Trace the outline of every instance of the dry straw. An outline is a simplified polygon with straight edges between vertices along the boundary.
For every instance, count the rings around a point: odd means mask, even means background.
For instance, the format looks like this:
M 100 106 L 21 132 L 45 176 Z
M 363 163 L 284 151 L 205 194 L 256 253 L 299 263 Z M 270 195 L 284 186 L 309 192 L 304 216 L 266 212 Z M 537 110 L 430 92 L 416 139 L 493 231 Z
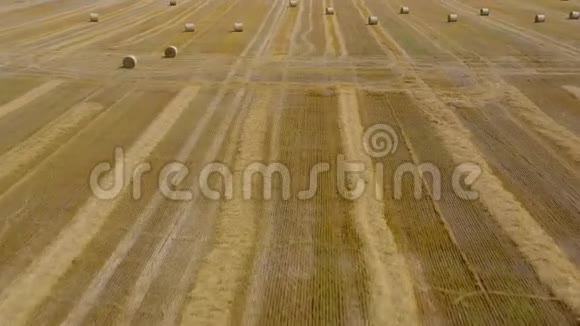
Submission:
M 122 66 L 127 69 L 132 69 L 136 66 L 137 62 L 137 58 L 133 55 L 129 55 L 129 56 L 124 57 L 122 62 Z
M 169 46 L 165 49 L 164 54 L 166 58 L 173 58 L 177 56 L 178 52 L 178 51 L 177 47 L 173 46 Z
M 186 32 L 194 32 L 195 30 L 195 25 L 192 23 L 186 23 L 184 26 L 185 33 Z
M 371 16 L 369 17 L 368 18 L 368 25 L 377 25 L 379 22 L 379 20 L 377 16 Z
M 237 22 L 233 24 L 233 31 L 236 32 L 243 32 L 244 28 L 244 27 L 243 23 Z

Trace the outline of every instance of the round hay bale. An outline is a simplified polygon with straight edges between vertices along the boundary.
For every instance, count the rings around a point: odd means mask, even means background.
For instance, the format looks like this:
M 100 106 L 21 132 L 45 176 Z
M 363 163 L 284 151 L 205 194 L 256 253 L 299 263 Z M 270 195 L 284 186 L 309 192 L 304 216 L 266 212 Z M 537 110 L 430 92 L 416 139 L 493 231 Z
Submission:
M 325 12 L 326 15 L 334 15 L 335 13 L 335 11 L 333 7 L 326 7 Z
M 97 13 L 91 13 L 90 12 L 89 17 L 90 22 L 98 22 L 99 20 L 99 14 Z
M 458 20 L 458 15 L 456 14 L 449 14 L 448 17 L 448 22 L 450 23 L 459 21 Z
M 489 16 L 490 14 L 490 9 L 488 8 L 481 8 L 480 11 L 480 15 L 483 16 Z
M 186 23 L 184 26 L 185 33 L 186 32 L 194 32 L 195 30 L 195 25 L 192 23 Z
M 580 12 L 578 11 L 571 11 L 569 15 L 569 19 L 576 20 L 580 19 Z
M 401 6 L 400 10 L 400 14 L 409 14 L 410 12 L 410 11 L 409 7 L 405 6 Z
M 368 25 L 377 25 L 379 22 L 379 20 L 377 16 L 369 16 L 368 19 Z
M 177 4 L 177 0 L 170 0 L 169 3 L 170 6 L 176 6 Z
M 293 8 L 296 7 L 297 7 L 298 3 L 298 1 L 296 0 L 290 0 L 289 3 L 289 7 Z
M 547 17 L 543 14 L 537 14 L 535 17 L 535 23 L 541 23 L 545 22 L 546 18 Z
M 132 69 L 136 66 L 137 62 L 137 58 L 135 56 L 131 55 L 124 57 L 122 61 L 122 66 L 127 69 Z
M 244 28 L 243 24 L 239 22 L 235 22 L 237 23 L 234 23 L 233 27 L 233 31 L 236 32 L 243 32 Z
M 173 46 L 169 46 L 165 49 L 164 54 L 166 58 L 174 58 L 177 56 L 178 52 L 178 51 L 177 47 Z

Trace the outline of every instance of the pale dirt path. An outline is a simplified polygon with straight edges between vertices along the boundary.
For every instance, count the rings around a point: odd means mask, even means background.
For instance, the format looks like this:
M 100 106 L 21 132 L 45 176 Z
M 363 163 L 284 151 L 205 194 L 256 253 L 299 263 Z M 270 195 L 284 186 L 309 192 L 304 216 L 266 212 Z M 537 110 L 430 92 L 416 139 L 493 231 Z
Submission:
M 73 220 L 45 250 L 43 254 L 18 278 L 0 293 L 0 321 L 14 325 L 23 324 L 30 313 L 50 292 L 53 285 L 57 282 L 59 277 L 68 269 L 74 258 L 81 254 L 84 248 L 90 240 L 98 231 L 103 222 L 119 203 L 119 199 L 111 201 L 102 201 L 96 198 L 91 198 L 78 211 Z M 191 87 L 182 90 L 157 118 L 150 125 L 142 134 L 139 139 L 126 154 L 126 163 L 128 167 L 134 167 L 150 155 L 157 145 L 196 95 L 199 89 L 195 87 Z M 105 184 L 110 184 L 112 175 L 108 173 Z M 125 180 L 129 180 L 132 174 L 126 173 Z M 126 186 L 123 191 L 128 191 Z

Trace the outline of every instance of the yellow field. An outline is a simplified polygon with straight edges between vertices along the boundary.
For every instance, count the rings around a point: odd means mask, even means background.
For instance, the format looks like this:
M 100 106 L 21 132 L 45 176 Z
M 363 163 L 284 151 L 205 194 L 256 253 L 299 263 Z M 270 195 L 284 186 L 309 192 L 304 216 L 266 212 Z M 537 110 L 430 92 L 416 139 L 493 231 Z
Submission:
M 405 0 L 411 14 L 399 14 L 400 2 L 379 0 L 301 0 L 291 9 L 288 0 L 178 0 L 176 7 L 163 0 L 4 0 L 0 5 L 0 325 L 176 325 L 466 325 L 578 325 L 580 318 L 580 20 L 567 19 L 569 11 L 580 10 L 579 0 Z M 121 59 L 128 54 L 139 58 L 135 69 L 122 69 Z M 176 58 L 163 58 L 163 50 L 172 44 L 180 50 Z M 231 32 L 234 21 L 244 23 L 243 33 Z M 185 33 L 184 23 L 196 23 L 195 33 Z M 368 138 L 374 128 L 382 128 L 382 138 Z M 535 14 L 546 14 L 546 23 L 534 23 Z M 490 17 L 478 16 L 481 6 L 491 9 Z M 447 23 L 448 13 L 460 15 L 457 23 Z M 379 17 L 379 25 L 366 25 L 370 15 Z M 95 182 L 109 195 L 106 199 L 95 191 Z M 99 13 L 100 22 L 88 22 L 92 12 Z M 325 7 L 334 7 L 336 15 L 324 15 Z M 372 147 L 387 148 L 379 156 Z M 186 197 L 171 197 L 179 191 Z

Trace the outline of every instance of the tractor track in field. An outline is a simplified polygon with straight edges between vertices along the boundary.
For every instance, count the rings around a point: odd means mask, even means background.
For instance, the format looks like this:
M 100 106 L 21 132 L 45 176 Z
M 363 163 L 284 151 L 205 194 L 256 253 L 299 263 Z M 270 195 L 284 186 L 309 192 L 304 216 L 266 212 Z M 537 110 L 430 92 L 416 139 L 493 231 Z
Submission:
M 495 19 L 496 23 L 500 24 L 505 24 L 509 27 L 521 32 L 525 36 L 531 39 L 535 39 L 535 43 L 540 44 L 543 42 L 552 43 L 561 48 L 570 50 L 573 52 L 577 51 L 577 47 L 572 46 L 575 41 L 576 45 L 580 38 L 569 35 L 561 35 L 562 41 L 557 40 L 558 31 L 563 31 L 566 25 L 573 26 L 574 22 L 568 19 L 569 12 L 578 8 L 575 4 L 568 2 L 552 2 L 546 3 L 542 6 L 535 5 L 528 2 L 524 4 L 518 4 L 510 3 L 505 6 L 494 1 L 488 3 L 493 13 L 487 18 L 498 17 L 501 19 Z M 541 14 L 546 15 L 551 22 L 557 22 L 557 26 L 550 26 L 545 29 L 541 27 L 537 28 L 526 28 L 526 24 L 529 27 L 535 24 L 533 20 L 535 14 Z M 479 8 L 475 7 L 470 1 L 460 3 L 454 0 L 449 1 L 466 10 L 471 10 L 471 14 L 478 12 Z M 561 8 L 547 8 L 546 5 L 556 5 Z M 447 0 L 441 2 L 446 4 Z M 522 15 L 526 12 L 526 16 Z
M 148 2 L 135 4 L 113 15 L 114 19 L 98 23 L 98 25 L 107 26 L 103 29 L 98 29 L 94 28 L 97 24 L 87 23 L 86 28 L 91 28 L 90 33 L 82 30 L 72 34 L 67 31 L 63 31 L 63 35 L 50 38 L 39 45 L 37 41 L 30 43 L 31 47 L 23 48 L 17 51 L 26 51 L 26 53 L 42 50 L 47 53 L 41 56 L 34 56 L 28 59 L 24 59 L 27 64 L 26 68 L 33 66 L 40 66 L 52 61 L 62 58 L 72 53 L 90 45 L 113 37 L 123 32 L 136 28 L 133 22 L 135 20 L 140 20 L 144 21 L 171 14 L 167 11 L 159 11 L 153 10 L 157 7 L 150 1 L 146 1 Z M 133 13 L 130 20 L 124 19 L 124 14 Z M 12 63 L 16 61 L 15 59 L 7 63 Z
M 481 284 L 480 295 L 488 297 L 490 307 L 495 312 L 504 314 L 501 319 L 517 320 L 523 318 L 540 321 L 561 323 L 571 317 L 567 309 L 556 303 L 548 305 L 541 301 L 541 306 L 538 302 L 514 299 L 519 295 L 528 295 L 553 299 L 549 289 L 533 276 L 533 269 L 503 231 L 489 216 L 485 209 L 480 204 L 469 202 L 465 203 L 455 196 L 448 185 L 443 184 L 443 190 L 442 199 L 434 204 L 464 256 L 465 261 L 469 265 Z M 417 165 L 421 162 L 429 162 L 441 167 L 448 166 L 442 173 L 450 173 L 453 164 L 451 158 L 446 157 L 444 148 L 437 149 L 437 141 L 422 141 L 425 137 L 419 129 L 412 129 L 420 120 L 424 119 L 417 110 L 403 110 L 401 105 L 392 105 L 397 121 L 406 125 L 401 125 L 402 132 L 412 145 Z M 517 308 L 528 304 L 537 315 L 527 313 L 519 315 L 514 312 Z M 485 270 L 489 261 L 494 261 L 494 270 Z M 497 293 L 504 294 L 504 298 L 499 297 Z M 481 250 L 482 246 L 491 250 Z
M 510 90 L 507 95 L 512 106 L 516 103 L 520 110 L 513 110 L 513 112 L 529 122 L 543 136 L 548 138 L 560 147 L 567 149 L 569 156 L 572 160 L 577 162 L 580 155 L 577 137 L 568 130 L 558 125 L 549 117 L 543 113 L 537 107 L 515 88 L 507 83 L 503 78 L 496 73 L 494 69 L 490 69 L 474 76 L 468 76 L 472 70 L 467 71 L 463 78 L 468 78 L 470 82 L 475 84 L 479 83 L 479 87 L 485 87 L 485 90 L 492 94 L 498 94 L 496 83 L 501 83 L 503 88 Z M 456 41 L 453 46 L 460 53 L 471 52 L 470 56 L 478 57 L 479 61 L 485 63 L 486 66 L 490 67 L 494 66 L 489 60 L 473 52 L 461 47 Z M 464 60 L 452 54 L 467 68 L 472 68 Z M 461 94 L 457 94 L 448 97 L 462 98 Z M 493 97 L 488 94 L 485 94 L 486 97 Z M 487 86 L 493 84 L 495 88 Z M 483 95 L 485 91 L 480 91 Z M 480 83 L 478 80 L 484 80 Z
M 315 45 L 311 42 L 309 37 L 312 33 L 314 28 L 313 25 L 313 14 L 314 16 L 313 8 L 314 0 L 307 0 L 309 6 L 307 11 L 305 11 L 305 15 L 307 15 L 307 19 L 306 24 L 307 28 L 301 34 L 300 38 L 302 46 L 305 47 L 305 51 L 301 55 L 305 56 L 311 53 L 316 49 Z
M 42 168 L 45 161 L 50 159 L 59 153 L 58 149 L 64 147 L 67 142 L 64 142 L 53 152 L 47 155 L 44 159 L 38 160 L 35 162 L 35 166 L 30 167 L 25 170 L 25 174 L 21 175 L 19 179 L 15 182 L 9 183 L 0 193 L 0 200 L 9 195 L 16 188 L 21 186 L 27 182 L 37 173 L 39 168 Z M 81 102 L 98 96 L 99 90 L 94 88 L 85 94 L 80 92 L 81 98 L 76 98 L 70 103 L 70 107 L 74 106 L 80 100 Z M 29 150 L 29 148 L 22 146 L 27 144 L 14 144 L 10 149 L 12 153 L 20 151 L 21 152 Z M 35 133 L 25 138 L 25 142 L 32 142 L 33 137 L 40 137 Z M 49 129 L 42 129 L 40 132 L 50 133 L 51 132 L 59 132 L 55 129 Z M 67 110 L 65 105 L 65 111 L 61 114 L 67 114 L 70 109 Z M 68 141 L 70 143 L 76 136 L 72 136 Z M 114 102 L 109 105 L 113 106 L 117 103 Z M 9 153 L 5 153 L 4 155 L 9 155 Z M 23 167 L 19 166 L 17 167 L 20 169 Z M 38 146 L 37 142 L 34 146 Z M 35 153 L 29 153 L 34 155 Z
M 556 48 L 563 54 L 571 58 L 577 57 L 580 53 L 580 50 L 575 46 L 561 42 L 552 37 L 536 32 L 531 31 L 515 24 L 502 20 L 495 19 L 492 15 L 485 21 L 495 27 L 507 32 L 511 33 L 515 36 L 534 44 L 541 44 L 548 43 L 550 47 Z M 462 13 L 467 17 L 471 14 L 476 13 L 478 9 L 454 0 L 439 0 L 440 3 L 446 8 L 455 10 Z
M 224 92 L 222 88 L 222 91 L 220 91 L 222 95 L 220 96 L 218 93 L 218 97 L 214 98 L 214 104 L 215 102 L 214 108 L 220 101 L 221 103 L 220 97 L 226 94 Z M 234 74 L 235 76 L 235 70 L 232 70 L 228 78 L 231 78 Z M 148 277 L 153 277 L 155 276 L 154 272 L 153 274 L 143 274 L 143 275 Z M 186 277 L 182 283 L 182 284 L 187 285 L 189 284 Z M 248 51 L 252 48 L 252 44 L 255 42 L 251 42 L 251 44 L 247 46 Z M 94 296 L 98 293 L 93 291 L 94 294 L 90 294 L 89 297 L 96 297 Z M 238 97 L 243 96 L 244 96 L 243 93 L 238 92 Z M 140 283 L 145 284 L 151 281 L 146 281 L 145 280 Z M 137 223 L 137 225 L 142 225 L 144 221 Z M 78 317 L 73 317 L 75 318 L 70 320 L 78 320 Z M 227 127 L 230 124 L 229 123 L 223 125 Z M 110 260 L 113 261 L 111 262 L 118 261 L 118 258 L 114 260 Z M 69 316 L 75 316 L 76 313 L 72 312 L 74 313 L 73 314 Z M 171 310 L 175 311 L 175 307 L 170 309 Z M 136 235 L 139 233 L 132 232 Z M 96 280 L 100 279 L 97 276 Z M 219 146 L 215 148 L 219 149 Z M 150 209 L 146 210 L 150 212 Z M 93 282 L 95 285 L 98 284 Z M 263 41 L 264 43 L 267 39 Z M 196 265 L 191 265 L 192 267 Z M 107 275 L 106 273 L 102 275 Z M 234 103 L 236 102 L 238 101 L 234 101 Z M 274 7 L 271 8 L 274 9 Z M 83 300 L 80 301 L 83 302 Z M 145 283 L 142 282 L 147 282 Z M 99 287 L 95 288 L 96 289 Z
M 51 1 L 52 0 L 37 0 L 37 1 L 30 3 L 30 1 L 24 4 L 20 3 L 6 4 L 4 8 L 3 6 L 0 10 L 0 14 L 4 14 L 4 13 L 16 10 L 25 9 L 31 6 L 42 5 L 43 3 Z M 18 2 L 20 1 L 16 1 L 14 2 Z
M 171 20 L 154 26 L 146 30 L 112 45 L 113 48 L 126 47 L 131 46 L 157 35 L 167 31 L 172 28 L 176 27 L 177 24 L 183 24 L 191 20 L 185 20 L 193 16 L 206 7 L 210 4 L 211 0 L 203 0 L 195 3 L 186 10 L 177 14 L 173 16 Z
M 495 116 L 499 113 L 515 117 L 516 120 L 523 121 L 531 124 L 531 129 L 536 129 L 544 137 L 555 143 L 557 147 L 565 149 L 568 154 L 563 156 L 571 158 L 568 164 L 564 163 L 562 168 L 557 172 L 551 180 L 560 180 L 555 189 L 560 189 L 568 183 L 574 183 L 576 179 L 570 175 L 577 164 L 578 150 L 579 150 L 577 136 L 572 134 L 566 129 L 557 124 L 514 88 L 496 76 L 486 74 L 479 77 L 491 79 L 486 84 L 494 84 L 501 83 L 503 91 L 495 90 L 485 93 L 485 97 L 493 98 L 490 94 L 496 94 L 501 98 L 505 93 L 509 92 L 507 103 L 503 101 L 500 105 L 505 106 L 505 110 L 493 110 Z M 568 190 L 570 200 L 548 196 L 538 199 L 545 204 L 537 206 L 537 202 L 525 200 L 536 212 L 543 210 L 547 213 L 538 215 L 539 221 L 544 228 L 553 236 L 570 258 L 576 261 L 578 259 L 574 253 L 577 245 L 574 231 L 566 231 L 570 226 L 576 224 L 573 217 L 576 213 L 573 202 L 577 196 L 573 188 Z M 546 146 L 532 134 L 527 141 L 516 146 L 517 151 L 533 159 L 536 155 L 538 146 L 548 149 L 550 145 Z M 537 178 L 537 174 L 528 174 L 527 179 L 516 177 L 519 171 L 538 171 L 550 171 L 554 168 L 542 169 L 535 166 L 522 167 L 510 170 L 515 172 L 507 172 L 502 166 L 507 163 L 496 161 L 498 169 L 510 174 L 518 183 L 530 181 L 523 181 Z M 444 99 L 449 99 L 448 103 L 459 108 L 466 107 L 460 113 L 472 111 L 469 107 L 491 105 L 486 101 L 480 102 L 464 103 L 458 99 L 462 98 L 460 94 L 445 94 Z M 470 122 L 466 116 L 462 114 L 468 123 L 473 126 L 472 130 L 481 135 L 480 130 L 487 129 Z M 530 130 L 519 123 L 515 130 Z M 552 159 L 563 154 L 553 152 L 548 157 Z M 551 194 L 556 194 L 560 191 L 545 191 L 536 193 Z M 486 136 L 481 136 L 484 143 L 498 139 L 495 137 L 485 141 Z M 521 191 L 524 198 L 530 198 L 524 194 L 528 186 L 524 186 Z M 510 133 L 509 138 L 522 138 L 514 133 Z M 547 184 L 540 179 L 534 185 Z M 481 111 L 486 115 L 490 110 Z M 490 116 L 485 119 L 494 119 L 495 117 Z
M 575 307 L 574 300 L 571 300 L 571 298 L 567 297 L 566 296 L 563 292 L 560 292 L 561 295 L 563 295 L 562 299 L 566 300 L 567 303 L 570 304 L 573 309 L 575 309 Z M 556 290 L 556 291 L 563 290 L 557 288 L 559 286 L 554 283 L 552 283 L 548 282 L 548 285 L 552 287 L 552 286 L 556 286 Z M 516 242 L 520 242 L 522 240 L 518 239 L 515 239 Z M 539 268 L 541 266 L 537 266 L 536 264 L 535 268 Z M 561 259 L 561 254 L 557 254 L 560 255 L 558 259 Z M 542 281 L 546 281 L 545 277 Z M 511 235 L 514 236 L 513 232 Z M 398 52 L 401 53 L 405 53 L 403 52 Z M 570 267 L 565 267 L 568 268 Z
M 0 299 L 4 318 L 9 318 L 14 323 L 23 322 L 27 315 L 47 294 L 58 275 L 59 268 L 66 268 L 67 258 L 75 254 L 74 250 L 61 251 L 62 246 L 68 246 L 71 239 L 75 241 L 76 237 L 80 236 L 86 223 L 90 224 L 94 221 L 90 217 L 80 218 L 75 218 L 69 209 L 63 216 L 59 211 L 53 213 L 46 211 L 44 216 L 39 214 L 33 218 L 23 219 L 15 227 L 25 227 L 36 219 L 40 219 L 56 214 L 51 220 L 51 225 L 40 229 L 33 228 L 25 234 L 21 233 L 16 239 L 13 234 L 5 238 L 2 244 L 4 262 L 3 267 L 15 271 L 19 268 L 24 268 L 20 272 L 18 277 L 13 279 L 8 286 L 4 286 Z M 33 287 L 26 291 L 28 297 L 26 305 L 22 305 L 19 296 L 24 293 L 19 290 L 28 286 Z M 28 257 L 22 252 L 23 248 L 40 255 L 35 259 Z M 87 196 L 86 191 L 80 191 L 76 189 L 78 196 L 76 200 L 77 206 L 82 200 L 82 196 Z M 89 167 L 80 165 L 81 170 L 72 170 L 71 173 L 85 173 Z M 99 205 L 98 201 L 88 201 L 85 208 L 89 209 L 95 205 Z M 44 270 L 49 265 L 54 274 L 47 275 Z M 154 105 L 165 99 L 161 97 L 155 101 L 150 100 L 150 105 Z M 79 187 L 79 183 L 71 183 L 66 187 L 73 188 Z M 43 207 L 38 207 L 29 214 L 34 214 Z M 70 232 L 69 236 L 63 237 L 57 235 Z M 93 214 L 94 210 L 89 210 L 84 213 Z M 63 176 L 60 176 L 52 182 L 57 182 Z M 104 214 L 107 210 L 102 210 L 98 214 Z M 59 200 L 58 195 L 54 194 L 55 200 Z M 37 281 L 41 282 L 43 286 L 39 287 Z M 74 249 L 79 250 L 83 246 L 79 246 Z M 100 146 L 107 146 L 106 141 Z M 4 276 L 9 275 L 5 269 Z M 38 187 L 38 191 L 42 191 L 42 187 Z M 35 181 L 30 180 L 26 185 Z M 67 147 L 66 151 L 70 151 L 70 147 Z M 136 126 L 141 125 L 136 121 Z M 6 260 L 11 256 L 12 260 Z M 111 114 L 106 117 L 111 118 Z M 6 193 L 3 198 L 7 197 Z
M 93 2 L 88 5 L 76 8 L 52 15 L 47 15 L 41 16 L 35 19 L 22 23 L 17 24 L 5 29 L 0 33 L 0 37 L 6 35 L 18 30 L 31 23 L 47 23 L 64 19 L 72 17 L 76 15 L 81 11 L 86 11 L 98 7 Z M 9 13 L 12 15 L 17 16 L 15 13 Z M 4 14 L 6 12 L 1 12 L 0 16 Z
M 477 136 L 478 141 L 482 143 L 482 148 L 489 154 L 490 160 L 500 176 L 505 178 L 510 177 L 505 183 L 516 187 L 514 193 L 521 197 L 523 203 L 534 211 L 538 221 L 542 226 L 560 245 L 578 265 L 580 262 L 575 255 L 579 247 L 577 235 L 579 231 L 578 214 L 578 203 L 580 199 L 580 194 L 578 190 L 579 180 L 573 169 L 553 159 L 556 154 L 550 152 L 548 147 L 544 148 L 530 142 L 523 128 L 514 121 L 503 117 L 491 116 L 487 113 L 477 113 L 472 110 L 461 110 L 459 115 Z M 536 174 L 544 169 L 549 170 L 550 178 L 538 178 Z M 531 194 L 555 194 L 560 192 L 566 193 L 567 196 L 543 196 Z M 525 149 L 526 160 L 522 160 L 522 149 Z M 480 127 L 486 127 L 486 133 L 482 134 Z M 503 110 L 500 108 L 492 106 L 488 109 Z M 508 126 L 513 129 L 499 129 Z M 508 135 L 504 130 L 510 130 Z M 514 152 L 513 148 L 520 149 Z
M 243 307 L 245 301 L 243 298 L 245 294 L 244 287 L 245 281 L 249 277 L 247 268 L 251 261 L 256 240 L 251 227 L 255 225 L 254 214 L 260 209 L 258 205 L 250 202 L 241 202 L 239 196 L 230 204 L 225 204 L 218 216 L 215 247 L 209 251 L 206 263 L 200 267 L 196 285 L 191 291 L 190 303 L 184 309 L 182 324 L 193 323 L 203 323 L 207 321 L 233 322 L 244 318 Z M 241 126 L 241 150 L 235 158 L 236 172 L 248 163 L 247 158 L 259 159 L 258 148 L 248 142 L 254 139 L 260 144 L 266 132 L 262 119 L 267 119 L 265 111 L 269 102 L 269 95 L 263 95 L 258 97 L 257 101 L 254 107 L 248 111 L 246 120 Z M 269 29 L 256 55 L 265 55 L 273 43 L 272 39 L 282 21 L 279 16 L 287 10 L 281 10 L 274 14 L 272 20 L 276 22 Z M 245 79 L 251 78 L 249 71 Z M 285 2 L 280 1 L 280 6 Z
M 54 30 L 47 30 L 46 26 L 51 26 L 49 22 L 44 22 L 39 25 L 43 27 L 43 32 L 39 34 L 35 33 L 27 38 L 26 35 L 18 35 L 12 37 L 18 37 L 14 42 L 17 49 L 24 51 L 38 49 L 50 44 L 50 42 L 61 40 L 66 40 L 72 36 L 80 35 L 84 33 L 86 35 L 86 31 L 94 28 L 97 23 L 90 23 L 87 19 L 78 20 L 74 26 L 53 31 Z M 131 4 L 123 3 L 120 8 L 111 8 L 111 14 L 106 16 L 105 25 L 110 22 L 114 22 L 124 15 L 135 10 L 146 7 L 152 3 L 152 1 L 141 3 L 133 3 Z M 110 11 L 108 10 L 101 13 L 101 15 L 105 15 Z M 54 23 L 59 23 L 58 26 L 62 26 L 58 20 Z M 75 13 L 72 17 L 77 18 Z M 103 24 L 103 21 L 102 21 L 97 24 Z
M 0 167 L 0 183 L 3 183 L 5 179 L 9 177 L 13 178 L 21 173 L 21 170 L 25 170 L 38 162 L 39 158 L 46 154 L 51 145 L 55 143 L 66 143 L 65 137 L 73 137 L 79 131 L 78 127 L 87 123 L 104 111 L 102 105 L 89 101 L 91 93 L 87 98 L 80 103 L 73 105 L 71 108 L 41 129 L 34 133 L 20 144 L 0 156 L 2 163 Z
M 507 97 L 504 101 L 508 101 L 506 107 L 510 108 L 509 112 L 522 120 L 527 122 L 543 137 L 547 138 L 554 143 L 560 148 L 564 148 L 568 154 L 567 157 L 570 158 L 572 166 L 576 165 L 579 156 L 578 151 L 580 149 L 577 145 L 577 136 L 555 122 L 538 108 L 522 94 L 498 75 L 494 69 L 490 69 L 481 73 L 474 77 L 466 77 L 471 80 L 470 83 L 479 84 L 478 87 L 483 87 L 483 90 L 476 90 L 485 97 L 484 102 L 488 99 Z M 464 96 L 458 94 L 443 94 L 445 99 L 449 99 L 448 103 L 461 107 Z M 479 56 L 479 60 L 486 63 L 487 66 L 492 66 L 488 59 Z M 467 51 L 466 49 L 462 49 L 458 43 L 454 46 L 462 51 Z M 465 62 L 456 56 L 459 62 Z M 479 102 L 475 102 L 467 105 L 474 105 Z M 465 66 L 470 69 L 470 64 Z M 478 54 L 472 53 L 473 57 Z M 498 83 L 503 86 L 498 87 Z
M 348 52 L 345 45 L 344 36 L 340 27 L 337 19 L 335 15 L 324 20 L 326 42 L 325 57 L 332 56 L 336 56 L 343 57 L 348 56 Z M 328 0 L 324 0 L 325 7 L 331 7 L 331 2 Z
M 254 254 L 247 267 L 252 272 L 246 276 L 247 284 L 240 289 L 237 300 L 241 308 L 237 312 L 243 324 L 255 324 L 262 320 L 265 313 L 264 309 L 267 284 L 262 278 L 269 278 L 270 270 L 266 268 L 269 256 L 268 248 L 272 245 L 273 225 L 269 218 L 265 221 L 259 221 L 254 218 L 251 222 L 256 230 L 254 236 L 251 231 L 246 231 L 246 236 L 252 235 L 254 244 Z M 275 145 L 279 143 L 281 135 L 280 128 L 283 110 L 287 105 L 288 90 L 285 86 L 280 91 L 279 99 L 275 101 L 271 98 L 270 103 L 275 103 L 272 111 L 268 112 L 261 106 L 262 110 L 255 110 L 253 114 L 254 118 L 247 125 L 248 130 L 242 143 L 242 153 L 236 163 L 241 169 L 253 162 L 272 160 L 276 159 L 277 151 Z M 288 58 L 296 54 L 295 50 L 298 45 L 298 35 L 302 28 L 302 17 L 304 5 L 300 5 L 298 16 L 289 33 Z M 273 203 L 252 203 L 251 207 L 246 204 L 245 209 L 252 209 L 255 215 L 261 214 L 270 217 L 274 206 Z M 281 81 L 288 81 L 288 64 L 286 63 L 281 73 Z M 252 190 L 264 191 L 263 187 L 253 181 Z M 253 142 L 260 144 L 265 149 L 259 149 Z M 268 121 L 271 127 L 266 127 Z M 256 128 L 261 124 L 263 128 Z

